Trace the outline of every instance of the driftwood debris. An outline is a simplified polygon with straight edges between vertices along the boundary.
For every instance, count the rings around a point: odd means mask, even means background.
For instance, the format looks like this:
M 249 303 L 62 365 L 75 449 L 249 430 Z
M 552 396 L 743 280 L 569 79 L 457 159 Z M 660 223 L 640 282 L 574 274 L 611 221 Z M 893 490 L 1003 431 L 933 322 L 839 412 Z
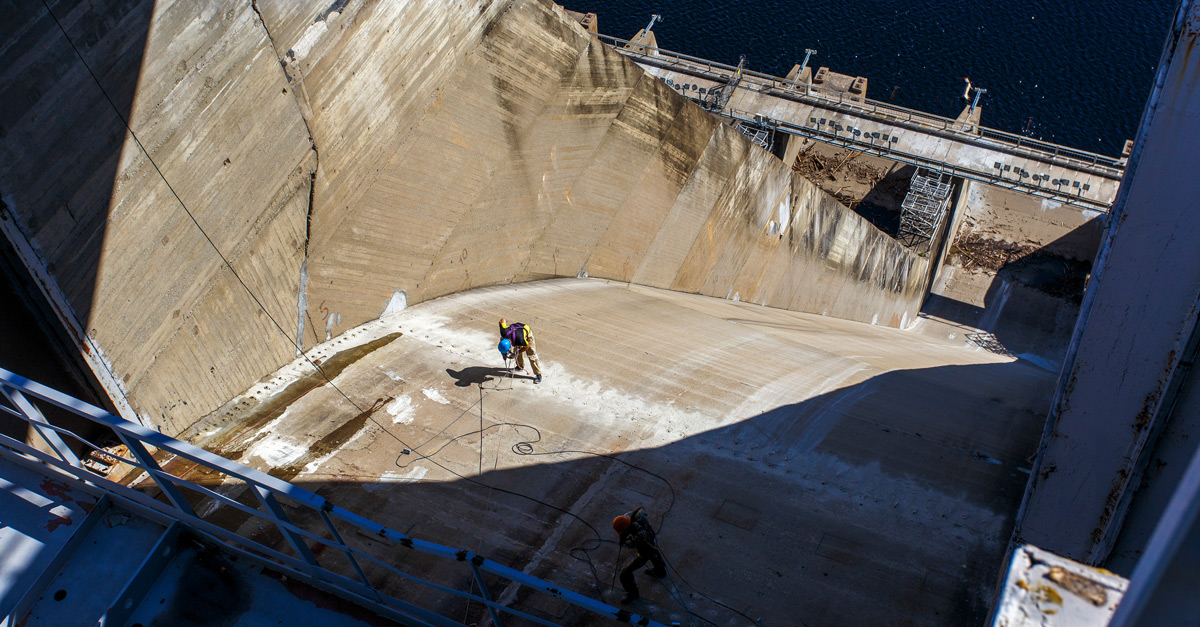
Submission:
M 1037 246 L 992 239 L 973 232 L 968 232 L 957 239 L 951 249 L 951 254 L 957 255 L 961 267 L 967 270 L 979 269 L 994 272 L 1011 263 L 1026 257 L 1038 250 Z

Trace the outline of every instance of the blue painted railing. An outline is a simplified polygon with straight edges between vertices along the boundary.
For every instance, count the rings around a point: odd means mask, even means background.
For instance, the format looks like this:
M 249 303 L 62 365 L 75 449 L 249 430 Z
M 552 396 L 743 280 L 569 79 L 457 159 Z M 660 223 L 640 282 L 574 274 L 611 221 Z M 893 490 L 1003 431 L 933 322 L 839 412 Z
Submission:
M 464 627 L 462 623 L 434 611 L 383 593 L 366 575 L 361 564 L 369 562 L 386 573 L 486 607 L 495 626 L 501 626 L 501 616 L 513 616 L 537 624 L 554 627 L 558 624 L 492 600 L 482 576 L 484 572 L 617 622 L 646 626 L 667 627 L 647 617 L 629 612 L 495 562 L 481 555 L 411 537 L 337 506 L 318 495 L 290 483 L 112 415 L 99 408 L 0 368 L 0 390 L 12 406 L 0 405 L 0 411 L 24 421 L 45 446 L 35 447 L 0 433 L 0 454 L 23 463 L 44 463 L 61 470 L 88 489 L 109 495 L 134 511 L 154 519 L 176 521 L 199 534 L 223 543 L 227 548 L 301 580 L 351 600 L 404 624 L 434 627 Z M 111 430 L 129 450 L 132 460 L 103 451 L 106 456 L 145 472 L 163 494 L 167 502 L 111 480 L 87 468 L 64 437 L 78 442 L 85 449 L 102 450 L 77 433 L 49 423 L 35 401 L 46 403 Z M 372 555 L 345 542 L 340 530 L 350 528 L 420 553 L 460 563 L 470 571 L 477 594 L 437 584 L 396 568 L 385 557 Z M 203 519 L 184 496 L 182 488 L 270 523 L 282 535 L 292 553 L 287 553 Z M 251 507 L 212 489 L 167 471 L 156 460 L 148 447 L 194 462 L 209 482 L 219 485 L 240 480 L 255 496 L 261 507 Z M 281 504 L 307 509 L 321 521 L 323 530 L 317 534 L 293 523 Z M 339 573 L 322 564 L 318 556 L 330 548 L 346 558 L 354 575 Z M 219 473 L 223 481 L 213 482 L 213 473 Z

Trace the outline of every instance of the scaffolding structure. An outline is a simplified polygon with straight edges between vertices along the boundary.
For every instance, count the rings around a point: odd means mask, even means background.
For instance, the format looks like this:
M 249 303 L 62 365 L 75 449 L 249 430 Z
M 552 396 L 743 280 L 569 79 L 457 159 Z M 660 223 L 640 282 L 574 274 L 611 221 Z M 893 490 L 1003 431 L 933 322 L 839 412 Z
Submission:
M 735 128 L 738 130 L 752 142 L 763 148 L 764 150 L 771 151 L 773 146 L 773 141 L 772 132 L 767 129 L 744 122 L 740 121 L 735 124 Z
M 924 252 L 928 252 L 930 244 L 947 212 L 950 202 L 951 179 L 950 175 L 923 168 L 918 168 L 911 180 L 908 192 L 902 203 L 901 221 L 897 239 L 906 246 Z

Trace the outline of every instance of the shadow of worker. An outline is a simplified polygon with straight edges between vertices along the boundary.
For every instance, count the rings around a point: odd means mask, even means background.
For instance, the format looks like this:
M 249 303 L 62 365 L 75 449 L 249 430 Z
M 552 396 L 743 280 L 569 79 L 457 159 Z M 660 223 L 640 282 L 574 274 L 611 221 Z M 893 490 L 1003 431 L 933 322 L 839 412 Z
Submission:
M 447 374 L 454 378 L 456 387 L 467 387 L 478 384 L 482 385 L 493 380 L 493 378 L 501 378 L 511 376 L 507 368 L 496 367 L 470 366 L 458 371 L 451 369 L 446 369 Z

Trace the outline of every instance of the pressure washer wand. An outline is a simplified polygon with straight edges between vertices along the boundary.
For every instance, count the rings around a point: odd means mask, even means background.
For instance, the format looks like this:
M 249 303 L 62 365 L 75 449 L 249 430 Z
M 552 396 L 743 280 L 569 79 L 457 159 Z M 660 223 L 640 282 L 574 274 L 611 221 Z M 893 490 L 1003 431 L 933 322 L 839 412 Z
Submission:
M 610 596 L 615 590 L 615 583 L 618 571 L 620 568 L 620 559 L 623 546 L 618 540 L 618 551 L 614 567 L 612 579 L 610 583 L 609 594 Z

